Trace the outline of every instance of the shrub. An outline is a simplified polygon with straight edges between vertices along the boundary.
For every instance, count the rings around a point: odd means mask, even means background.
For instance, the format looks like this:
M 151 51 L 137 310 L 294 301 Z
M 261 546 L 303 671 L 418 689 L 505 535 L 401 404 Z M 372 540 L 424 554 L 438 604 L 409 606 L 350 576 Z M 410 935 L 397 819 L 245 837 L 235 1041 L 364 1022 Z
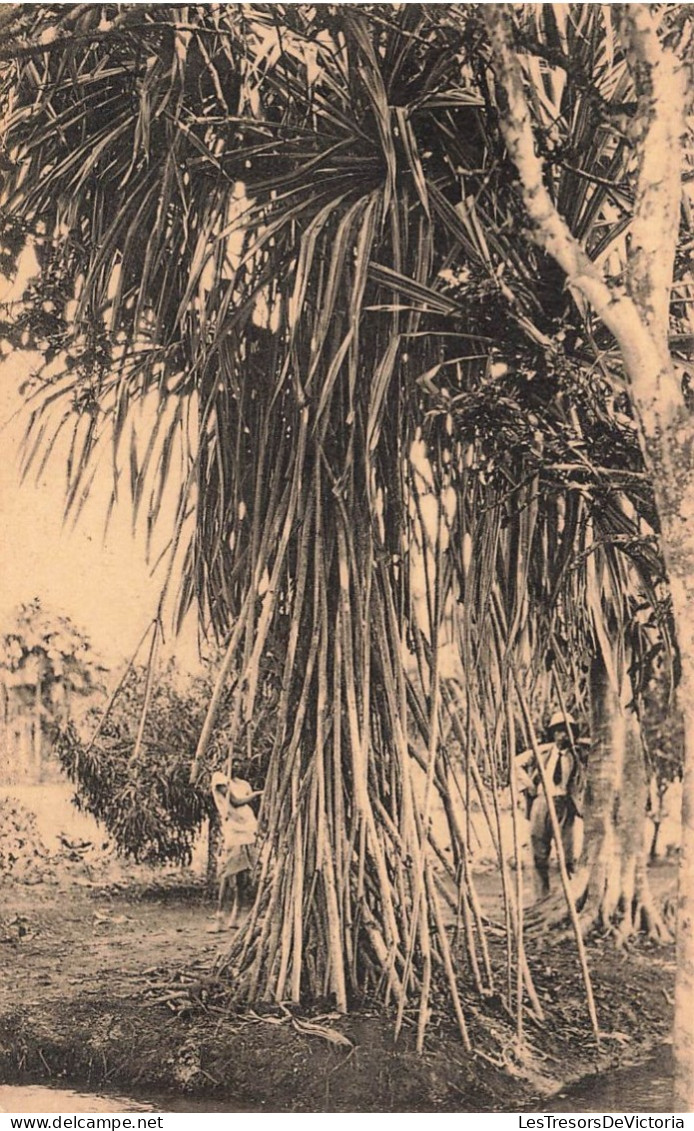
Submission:
M 172 662 L 155 685 L 144 728 L 142 746 L 137 758 L 133 757 L 145 693 L 146 672 L 142 667 L 131 670 L 93 741 L 86 743 L 72 723 L 59 732 L 55 749 L 62 767 L 76 787 L 75 804 L 104 824 L 121 854 L 140 863 L 190 863 L 195 837 L 213 808 L 209 788 L 211 771 L 228 767 L 231 695 L 221 711 L 217 729 L 194 786 L 190 782 L 190 769 L 210 695 L 211 673 L 184 681 Z M 242 773 L 256 788 L 262 781 L 271 743 L 271 704 L 275 696 L 265 694 L 258 720 L 254 721 L 251 756 L 246 749 L 251 736 L 240 734 L 234 756 Z M 90 712 L 92 731 L 100 724 L 96 711 Z

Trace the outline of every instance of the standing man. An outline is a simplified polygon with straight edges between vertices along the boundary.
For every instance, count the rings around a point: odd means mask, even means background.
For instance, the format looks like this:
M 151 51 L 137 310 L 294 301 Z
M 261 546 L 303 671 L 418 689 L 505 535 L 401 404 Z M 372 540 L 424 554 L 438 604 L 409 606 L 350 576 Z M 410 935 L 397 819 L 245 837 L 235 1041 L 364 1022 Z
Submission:
M 587 745 L 578 739 L 578 726 L 574 718 L 559 711 L 552 715 L 548 728 L 548 741 L 539 747 L 538 754 L 542 759 L 560 830 L 568 876 L 575 872 L 579 854 L 579 825 L 576 818 L 582 819 L 585 776 L 584 752 Z M 538 899 L 549 894 L 549 860 L 553 838 L 548 802 L 533 751 L 529 749 L 518 756 L 516 762 L 521 790 L 525 792 L 527 809 L 530 823 L 530 836 Z
M 256 840 L 258 824 L 256 816 L 250 804 L 253 799 L 262 796 L 262 790 L 253 790 L 248 782 L 235 775 L 237 766 L 233 763 L 230 778 L 222 772 L 212 773 L 211 787 L 214 803 L 220 815 L 224 857 L 224 863 L 220 879 L 215 930 L 223 930 L 222 918 L 224 901 L 230 889 L 232 894 L 231 908 L 225 926 L 229 928 L 236 925 L 239 911 L 257 858 Z

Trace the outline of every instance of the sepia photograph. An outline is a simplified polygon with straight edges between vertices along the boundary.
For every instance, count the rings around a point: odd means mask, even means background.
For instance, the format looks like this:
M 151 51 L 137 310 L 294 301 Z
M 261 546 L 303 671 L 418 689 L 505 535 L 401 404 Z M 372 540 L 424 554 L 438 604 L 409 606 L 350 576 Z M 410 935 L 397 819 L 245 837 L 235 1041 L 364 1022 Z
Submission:
M 0 3 L 0 1113 L 9 1127 L 182 1127 L 213 1113 L 486 1113 L 508 1118 L 497 1127 L 683 1127 L 694 1103 L 694 11 L 689 3 L 64 3 Z M 10 1120 L 7 1113 L 58 1113 L 51 1122 Z

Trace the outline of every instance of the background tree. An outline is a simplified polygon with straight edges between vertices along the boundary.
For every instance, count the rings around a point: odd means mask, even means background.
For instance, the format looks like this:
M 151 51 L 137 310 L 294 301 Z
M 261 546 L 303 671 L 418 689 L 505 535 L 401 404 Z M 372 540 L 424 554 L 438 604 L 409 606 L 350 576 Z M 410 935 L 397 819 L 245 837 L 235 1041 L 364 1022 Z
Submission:
M 39 599 L 18 606 L 0 637 L 0 684 L 3 707 L 3 726 L 9 772 L 16 772 L 15 762 L 24 763 L 24 771 L 40 775 L 58 726 L 66 725 L 74 710 L 75 697 L 86 698 L 98 690 L 105 669 L 93 652 L 88 638 L 66 617 L 57 615 L 43 608 Z

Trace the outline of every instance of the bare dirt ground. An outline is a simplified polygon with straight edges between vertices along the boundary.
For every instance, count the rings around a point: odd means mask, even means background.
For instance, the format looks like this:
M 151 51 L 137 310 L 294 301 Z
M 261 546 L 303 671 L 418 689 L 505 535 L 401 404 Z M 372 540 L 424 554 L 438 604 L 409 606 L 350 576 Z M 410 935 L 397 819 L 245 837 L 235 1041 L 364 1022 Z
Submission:
M 217 938 L 206 932 L 211 920 L 212 907 L 201 888 L 152 888 L 124 893 L 116 890 L 76 886 L 59 889 L 44 884 L 28 887 L 14 885 L 5 906 L 0 933 L 0 944 L 5 959 L 0 977 L 0 992 L 4 1006 L 42 1006 L 70 995 L 130 997 L 137 994 L 148 981 L 147 969 L 187 963 L 209 956 L 211 961 L 218 947 Z
M 537 945 L 530 961 L 547 1022 L 527 1025 L 528 1048 L 520 1053 L 514 1045 L 512 1024 L 500 996 L 465 1003 L 477 1053 L 466 1055 L 443 1011 L 432 1019 L 424 1057 L 414 1055 L 411 1026 L 394 1047 L 391 1018 L 367 1003 L 344 1019 L 331 1016 L 329 1002 L 295 1015 L 272 1006 L 240 1014 L 231 1010 L 207 980 L 223 938 L 208 934 L 213 908 L 200 885 L 176 886 L 171 878 L 164 884 L 121 888 L 48 883 L 3 885 L 0 913 L 0 1078 L 7 1082 L 36 1081 L 115 1089 L 149 1100 L 156 1095 L 161 1110 L 296 1111 L 518 1111 L 535 1109 L 568 1082 L 609 1067 L 639 1063 L 665 1042 L 671 1024 L 674 950 L 645 943 L 617 952 L 610 939 L 592 939 L 589 950 L 602 1037 L 599 1047 L 591 1035 L 573 942 L 551 936 Z M 668 1110 L 668 1084 L 660 1080 L 660 1107 L 654 1107 L 651 1089 L 635 1107 L 633 1088 L 611 1110 Z M 672 893 L 675 867 L 669 864 L 653 871 L 659 897 Z M 497 879 L 490 873 L 480 878 L 483 900 L 491 911 L 496 900 Z M 339 1031 L 349 1043 L 339 1044 L 306 1028 L 306 1021 Z M 500 986 L 505 979 L 499 957 Z

